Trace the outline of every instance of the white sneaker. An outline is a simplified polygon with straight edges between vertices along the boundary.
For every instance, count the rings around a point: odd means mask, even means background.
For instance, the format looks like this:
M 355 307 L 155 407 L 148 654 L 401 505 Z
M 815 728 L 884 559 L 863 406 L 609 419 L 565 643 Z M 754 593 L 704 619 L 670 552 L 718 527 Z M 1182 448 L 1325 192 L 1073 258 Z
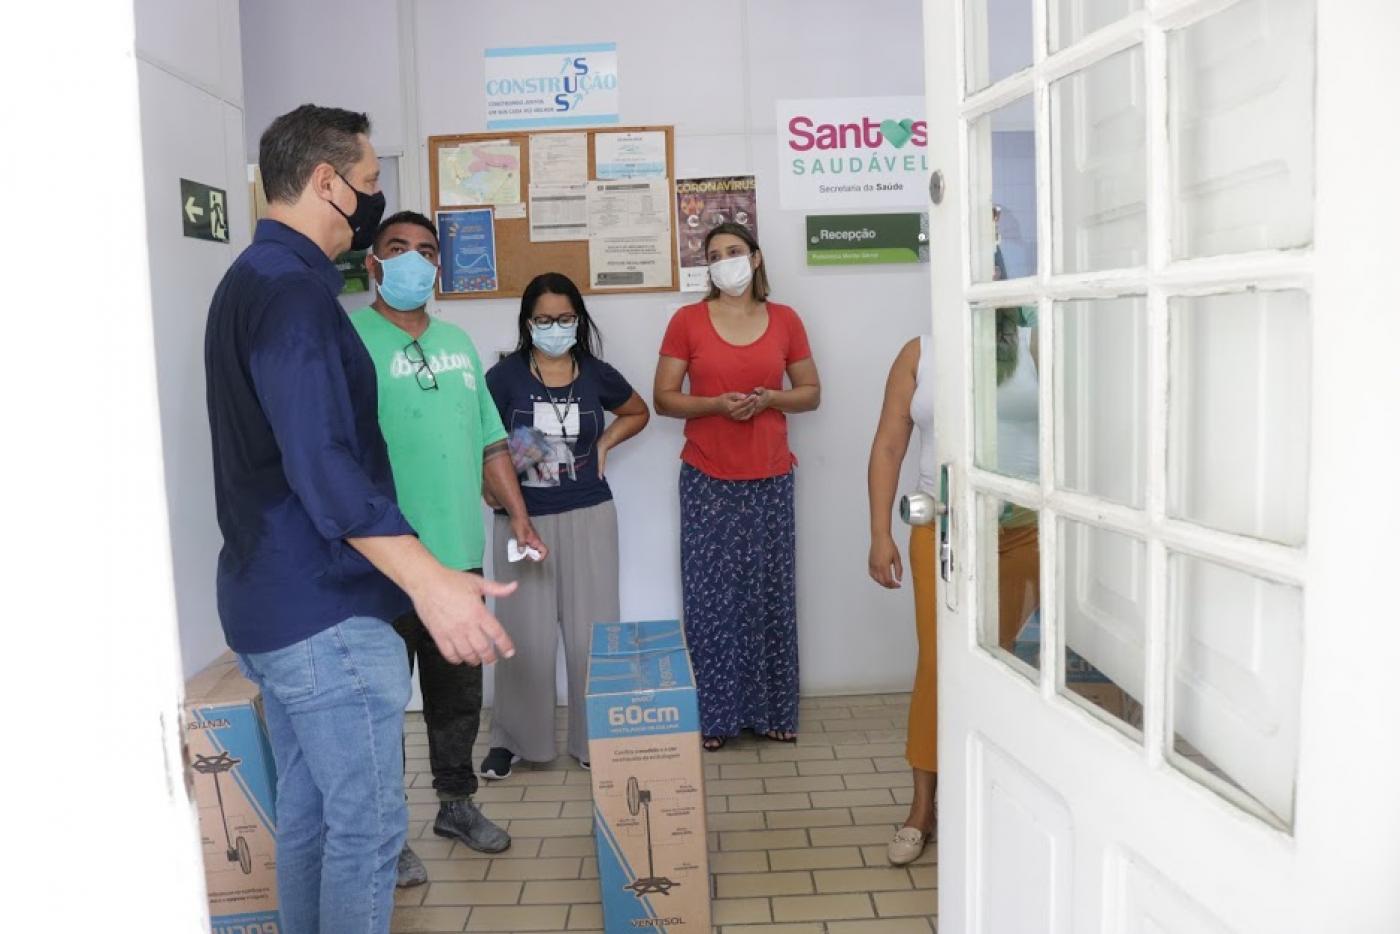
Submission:
M 901 866 L 911 863 L 921 855 L 928 841 L 928 836 L 918 829 L 909 827 L 902 827 L 896 832 L 887 849 L 888 860 L 892 865 Z

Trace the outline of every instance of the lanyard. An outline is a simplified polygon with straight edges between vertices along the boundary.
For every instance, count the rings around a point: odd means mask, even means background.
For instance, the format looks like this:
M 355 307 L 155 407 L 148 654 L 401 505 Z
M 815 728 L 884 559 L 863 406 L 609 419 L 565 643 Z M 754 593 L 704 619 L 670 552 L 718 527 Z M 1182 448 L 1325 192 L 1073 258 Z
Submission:
M 545 389 L 547 398 L 560 426 L 561 433 L 564 441 L 568 443 L 567 424 L 567 418 L 575 404 L 574 387 L 577 381 L 578 372 L 577 361 L 573 361 L 573 371 L 567 399 L 561 412 L 550 388 L 545 382 L 532 353 L 530 364 L 533 373 L 541 385 Z

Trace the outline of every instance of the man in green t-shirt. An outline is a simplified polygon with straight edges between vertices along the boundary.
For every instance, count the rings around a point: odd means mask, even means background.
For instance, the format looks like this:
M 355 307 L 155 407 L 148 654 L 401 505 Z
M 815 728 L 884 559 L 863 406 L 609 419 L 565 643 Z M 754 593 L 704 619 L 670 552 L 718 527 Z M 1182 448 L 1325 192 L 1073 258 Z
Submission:
M 381 223 L 366 265 L 378 288 L 374 303 L 351 314 L 351 320 L 374 361 L 378 386 L 378 417 L 390 458 L 399 507 L 428 550 L 449 569 L 478 570 L 483 564 L 485 537 L 482 509 L 483 484 L 508 511 L 516 541 L 544 556 L 548 552 L 530 523 L 507 446 L 505 431 L 487 385 L 476 347 L 463 329 L 429 316 L 425 308 L 438 274 L 438 237 L 430 220 L 421 214 L 404 210 Z M 394 622 L 405 641 L 411 669 L 417 659 L 434 785 L 441 803 L 433 831 L 486 853 L 501 852 L 511 844 L 508 834 L 486 818 L 471 799 L 479 783 L 472 765 L 472 750 L 478 734 L 482 701 L 482 668 L 447 662 L 413 611 Z M 426 869 L 406 843 L 399 857 L 399 886 L 427 882 Z

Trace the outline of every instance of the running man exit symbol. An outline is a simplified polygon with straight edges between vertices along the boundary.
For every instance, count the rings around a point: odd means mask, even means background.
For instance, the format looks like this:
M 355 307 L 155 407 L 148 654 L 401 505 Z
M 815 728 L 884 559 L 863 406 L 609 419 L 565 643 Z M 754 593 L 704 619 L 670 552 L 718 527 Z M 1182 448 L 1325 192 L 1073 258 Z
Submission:
M 180 190 L 183 231 L 184 236 L 199 239 L 225 243 L 229 242 L 228 224 L 226 210 L 226 190 L 180 178 Z

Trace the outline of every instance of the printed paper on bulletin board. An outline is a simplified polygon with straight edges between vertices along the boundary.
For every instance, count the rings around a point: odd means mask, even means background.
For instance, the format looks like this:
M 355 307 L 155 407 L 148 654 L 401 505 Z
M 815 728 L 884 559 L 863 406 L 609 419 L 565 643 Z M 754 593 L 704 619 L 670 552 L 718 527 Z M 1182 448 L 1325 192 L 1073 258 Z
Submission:
M 428 137 L 432 207 L 435 217 L 467 206 L 493 209 L 494 290 L 464 290 L 438 287 L 438 299 L 519 298 L 532 278 L 547 271 L 566 274 L 585 295 L 675 291 L 679 288 L 675 223 L 674 131 L 670 126 L 608 127 L 584 129 L 501 132 Z M 655 152 L 636 143 L 664 142 L 664 176 L 626 179 L 627 183 L 662 186 L 662 196 L 649 201 L 665 214 L 643 233 L 628 229 L 632 242 L 621 244 L 622 230 L 600 229 L 596 213 L 590 216 L 588 199 L 598 197 L 596 182 L 617 171 L 617 152 Z M 576 163 L 580 149 L 586 153 L 586 179 L 580 180 Z M 613 232 L 618 243 L 599 242 Z M 608 269 L 594 270 L 594 262 L 607 263 Z M 653 170 L 652 157 L 648 156 L 646 169 Z M 600 154 L 610 163 L 599 166 Z M 531 149 L 538 139 L 539 152 Z

